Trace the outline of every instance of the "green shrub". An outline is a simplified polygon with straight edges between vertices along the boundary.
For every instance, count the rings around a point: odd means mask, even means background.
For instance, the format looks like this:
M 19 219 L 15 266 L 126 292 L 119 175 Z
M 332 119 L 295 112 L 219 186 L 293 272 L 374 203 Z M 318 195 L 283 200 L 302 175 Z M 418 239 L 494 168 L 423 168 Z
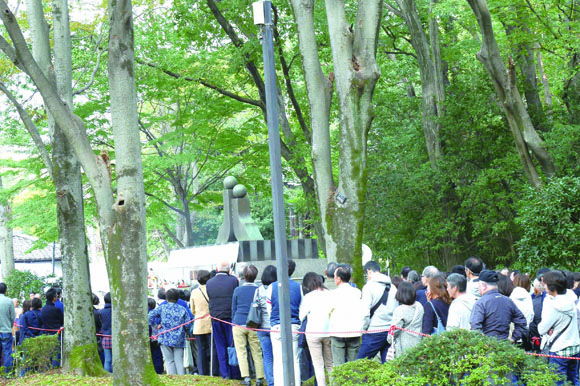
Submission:
M 23 343 L 17 347 L 13 354 L 14 360 L 14 368 L 17 375 L 23 372 L 30 373 L 39 373 L 52 369 L 52 361 L 57 358 L 60 350 L 60 342 L 57 335 L 41 335 L 37 337 L 25 339 Z
M 479 386 L 488 385 L 512 385 L 512 374 L 516 374 L 524 384 L 538 386 L 554 386 L 558 377 L 550 370 L 545 360 L 529 355 L 507 341 L 483 336 L 479 333 L 463 330 L 452 330 L 441 335 L 423 339 L 422 343 L 382 366 L 373 361 L 363 360 L 348 363 L 333 370 L 333 385 L 345 386 L 366 384 L 380 386 L 403 385 L 410 386 L 443 385 Z

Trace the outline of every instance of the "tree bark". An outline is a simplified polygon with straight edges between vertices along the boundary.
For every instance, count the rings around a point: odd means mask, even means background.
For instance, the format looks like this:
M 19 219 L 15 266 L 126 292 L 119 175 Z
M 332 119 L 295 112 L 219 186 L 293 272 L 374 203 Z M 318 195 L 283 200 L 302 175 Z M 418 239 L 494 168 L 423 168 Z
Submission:
M 580 53 L 573 53 L 569 62 L 569 65 L 572 75 L 567 81 L 564 87 L 563 98 L 564 101 L 569 114 L 571 124 L 580 124 L 580 70 L 578 69 L 580 66 Z
M 441 157 L 441 141 L 440 136 L 441 120 L 445 112 L 444 106 L 445 98 L 441 57 L 439 45 L 439 39 L 438 24 L 434 16 L 429 16 L 429 29 L 430 33 L 428 38 L 425 32 L 414 0 L 396 0 L 401 11 L 401 15 L 410 32 L 412 45 L 417 55 L 421 80 L 423 113 L 422 120 L 425 139 L 431 167 L 436 170 L 438 162 Z
M 542 183 L 531 157 L 529 150 L 539 163 L 545 175 L 549 178 L 555 175 L 556 171 L 555 164 L 544 143 L 535 130 L 518 89 L 515 72 L 514 63 L 510 60 L 507 69 L 500 55 L 499 48 L 496 42 L 492 26 L 491 16 L 485 0 L 467 0 L 475 15 L 482 35 L 482 47 L 476 58 L 481 61 L 491 77 L 503 110 L 506 116 L 516 144 L 524 170 L 529 181 L 534 187 L 540 187 Z
M 54 169 L 54 179 L 57 201 L 57 218 L 59 233 L 63 275 L 63 292 L 66 298 L 65 319 L 63 341 L 63 368 L 67 371 L 81 375 L 97 375 L 105 373 L 98 355 L 90 279 L 88 251 L 86 240 L 82 188 L 80 165 L 62 129 L 56 124 L 52 136 L 52 150 Z M 68 0 L 53 0 L 54 50 L 54 66 L 57 89 L 60 97 L 72 111 L 73 107 L 72 88 L 72 57 L 68 11 Z
M 114 216 L 114 225 L 109 230 L 110 241 L 107 267 L 110 280 L 112 300 L 113 360 L 115 385 L 148 385 L 157 380 L 151 360 L 148 331 L 147 302 L 147 257 L 145 211 L 145 199 L 138 119 L 134 66 L 134 35 L 132 11 L 132 4 L 130 0 L 109 0 L 109 22 L 110 26 L 108 50 L 108 61 L 112 124 L 115 141 L 117 188 L 118 196 L 113 208 Z
M 11 207 L 8 200 L 0 200 L 0 262 L 2 269 L 1 276 L 3 282 L 10 275 L 15 268 L 13 241 L 13 230 L 9 223 L 11 220 Z M 0 190 L 3 189 L 2 179 L 0 175 Z

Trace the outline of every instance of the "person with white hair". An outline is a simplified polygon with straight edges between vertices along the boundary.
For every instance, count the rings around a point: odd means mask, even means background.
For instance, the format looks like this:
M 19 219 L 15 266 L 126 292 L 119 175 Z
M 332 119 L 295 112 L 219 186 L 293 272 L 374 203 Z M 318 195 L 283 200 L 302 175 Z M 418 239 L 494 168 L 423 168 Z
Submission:
M 417 292 L 416 301 L 420 302 L 426 308 L 428 301 L 426 293 L 427 291 L 427 286 L 430 279 L 438 275 L 439 275 L 440 271 L 436 267 L 432 266 L 428 266 L 424 268 L 422 273 L 421 278 L 422 285 L 417 288 Z
M 209 309 L 211 317 L 219 319 L 226 323 L 217 320 L 212 320 L 212 331 L 216 349 L 219 365 L 220 375 L 225 379 L 240 379 L 240 371 L 238 366 L 230 366 L 228 362 L 228 347 L 233 347 L 233 339 L 232 326 L 227 323 L 231 323 L 232 319 L 232 299 L 234 291 L 239 285 L 238 279 L 230 274 L 230 263 L 227 261 L 222 261 L 218 267 L 218 271 L 215 276 L 206 283 L 206 289 L 209 300 Z

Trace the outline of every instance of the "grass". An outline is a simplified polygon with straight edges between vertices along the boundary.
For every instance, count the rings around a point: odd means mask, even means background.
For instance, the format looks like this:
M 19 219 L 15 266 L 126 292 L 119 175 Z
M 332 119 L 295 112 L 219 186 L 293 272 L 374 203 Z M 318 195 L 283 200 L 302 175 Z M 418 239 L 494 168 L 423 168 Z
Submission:
M 113 386 L 113 380 L 111 376 L 103 377 L 85 377 L 66 374 L 61 374 L 56 372 L 45 373 L 32 375 L 9 381 L 4 381 L 0 380 L 0 385 L 13 386 Z M 192 385 L 201 386 L 238 386 L 240 381 L 225 380 L 218 377 L 194 376 L 195 375 L 175 376 L 163 375 L 158 377 L 168 386 L 188 386 Z

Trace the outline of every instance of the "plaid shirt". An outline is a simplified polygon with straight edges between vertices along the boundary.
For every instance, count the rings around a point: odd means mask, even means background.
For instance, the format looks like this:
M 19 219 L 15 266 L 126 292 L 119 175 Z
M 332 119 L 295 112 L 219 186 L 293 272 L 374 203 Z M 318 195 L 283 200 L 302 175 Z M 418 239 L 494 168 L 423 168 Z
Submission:
M 108 336 L 103 336 L 101 342 L 104 349 L 112 350 L 112 337 Z
M 580 345 L 575 345 L 577 346 L 571 346 L 557 352 L 556 351 L 556 355 L 560 356 L 564 356 L 568 357 L 575 356 L 580 353 Z

